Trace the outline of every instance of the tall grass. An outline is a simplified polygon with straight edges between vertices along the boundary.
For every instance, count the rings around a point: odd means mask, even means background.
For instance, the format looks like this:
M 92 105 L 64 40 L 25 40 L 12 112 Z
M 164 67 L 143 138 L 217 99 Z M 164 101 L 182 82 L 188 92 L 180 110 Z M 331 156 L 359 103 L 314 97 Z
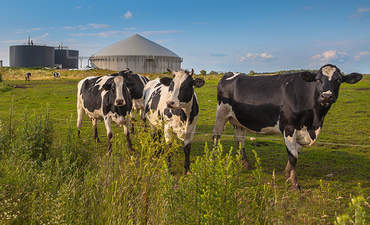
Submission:
M 243 170 L 239 155 L 232 150 L 223 149 L 221 145 L 212 150 L 205 145 L 203 154 L 197 157 L 191 165 L 192 174 L 182 176 L 174 175 L 173 168 L 168 167 L 168 155 L 183 159 L 180 143 L 176 142 L 169 146 L 165 144 L 163 138 L 155 138 L 144 128 L 136 125 L 136 132 L 134 136 L 136 153 L 127 150 L 123 133 L 115 135 L 112 154 L 109 158 L 93 140 L 76 138 L 76 132 L 72 125 L 65 134 L 57 136 L 56 128 L 47 110 L 41 114 L 25 114 L 23 121 L 14 121 L 11 115 L 9 120 L 0 122 L 0 224 L 323 224 L 327 223 L 348 224 L 365 224 L 369 222 L 367 200 L 361 195 L 352 199 L 349 207 L 342 207 L 339 193 L 323 182 L 317 190 L 302 192 L 291 192 L 283 182 L 279 182 L 274 172 L 267 178 L 263 175 L 261 162 L 255 152 L 255 169 L 247 176 Z M 66 120 L 66 124 L 75 124 L 71 121 Z

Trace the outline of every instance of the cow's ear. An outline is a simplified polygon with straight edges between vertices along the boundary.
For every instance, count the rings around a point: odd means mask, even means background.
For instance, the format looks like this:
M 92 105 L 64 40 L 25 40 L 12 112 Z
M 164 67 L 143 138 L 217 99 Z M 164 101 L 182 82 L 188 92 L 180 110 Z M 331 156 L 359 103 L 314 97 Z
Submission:
M 128 73 L 131 71 L 124 70 L 126 71 L 121 71 L 117 74 L 120 76 L 121 76 L 126 80 L 128 77 Z
M 200 78 L 198 78 L 194 79 L 194 83 L 193 81 L 194 87 L 195 87 L 199 88 L 203 86 L 205 83 L 205 81 L 204 80 Z
M 352 84 L 356 83 L 361 80 L 363 76 L 361 75 L 363 74 L 356 73 L 352 73 L 343 77 L 342 82 L 346 82 L 347 83 Z
M 162 77 L 164 78 L 160 78 L 160 83 L 166 86 L 169 86 L 172 80 L 171 78 L 167 77 Z
M 307 71 L 303 72 L 300 74 L 302 79 L 307 82 L 312 82 L 316 80 L 317 78 L 317 74 Z

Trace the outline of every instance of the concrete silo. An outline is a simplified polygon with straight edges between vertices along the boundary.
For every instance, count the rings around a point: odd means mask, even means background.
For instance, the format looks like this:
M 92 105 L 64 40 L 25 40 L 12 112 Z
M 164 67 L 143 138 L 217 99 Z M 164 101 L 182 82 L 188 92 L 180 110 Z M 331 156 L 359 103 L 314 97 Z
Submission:
M 9 65 L 12 67 L 54 67 L 55 55 L 54 47 L 45 46 L 37 45 L 18 45 L 14 46 L 9 46 Z
M 64 68 L 68 68 L 69 69 L 74 68 L 78 68 L 79 52 L 78 50 L 72 50 L 60 48 L 56 48 L 55 51 L 55 64 L 57 65 L 61 65 L 63 69 Z
M 179 70 L 181 67 L 182 58 L 181 58 L 173 52 L 166 48 L 137 34 L 136 34 L 126 39 L 118 42 L 101 50 L 89 58 L 92 66 L 102 69 L 106 69 L 118 71 L 128 68 L 134 72 L 139 73 L 159 73 L 166 72 L 168 68 L 174 70 Z

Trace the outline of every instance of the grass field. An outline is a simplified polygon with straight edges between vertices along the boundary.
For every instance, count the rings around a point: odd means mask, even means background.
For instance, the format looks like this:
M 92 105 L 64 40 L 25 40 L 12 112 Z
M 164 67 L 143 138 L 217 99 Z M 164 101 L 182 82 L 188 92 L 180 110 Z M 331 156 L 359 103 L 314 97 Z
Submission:
M 291 223 L 324 224 L 331 224 L 339 214 L 348 213 L 348 204 L 353 196 L 362 195 L 368 202 L 370 194 L 370 114 L 369 106 L 370 92 L 370 76 L 366 75 L 361 82 L 354 85 L 342 84 L 338 101 L 334 104 L 326 117 L 322 131 L 316 144 L 309 148 L 303 148 L 298 160 L 297 169 L 298 178 L 303 190 L 300 194 L 292 194 L 287 186 L 283 173 L 287 160 L 287 155 L 282 138 L 278 135 L 263 135 L 248 133 L 246 143 L 247 155 L 251 162 L 256 163 L 256 159 L 252 151 L 256 152 L 261 161 L 261 178 L 265 185 L 271 185 L 272 179 L 274 183 L 275 197 L 279 196 L 281 204 L 278 210 L 270 211 L 270 218 L 265 220 L 256 220 L 252 223 L 264 223 L 287 224 Z M 64 144 L 67 134 L 76 135 L 75 123 L 76 119 L 76 95 L 78 79 L 90 75 L 109 73 L 105 71 L 61 71 L 62 79 L 52 80 L 51 71 L 37 70 L 33 71 L 30 83 L 23 81 L 24 70 L 18 69 L 0 69 L 4 80 L 0 85 L 0 121 L 12 121 L 20 126 L 26 121 L 48 111 L 50 119 L 53 123 L 52 144 L 56 149 Z M 197 156 L 204 157 L 204 143 L 211 144 L 211 134 L 215 121 L 216 99 L 216 87 L 221 76 L 205 76 L 206 83 L 204 87 L 196 90 L 200 106 L 200 113 L 197 125 L 197 133 L 192 145 L 191 156 L 191 161 L 195 162 Z M 86 147 L 94 159 L 88 158 L 93 162 L 104 164 L 106 146 L 105 129 L 103 123 L 99 123 L 99 132 L 102 142 L 96 145 L 93 141 L 93 132 L 90 121 L 85 117 L 83 125 L 82 136 L 84 145 L 93 147 Z M 180 147 L 176 153 L 171 171 L 178 182 L 187 178 L 183 178 L 183 155 Z M 232 135 L 234 130 L 228 124 L 221 141 L 224 150 L 235 148 Z M 241 169 L 238 175 L 244 186 L 253 184 L 252 180 L 256 177 L 256 172 Z M 122 131 L 115 126 L 115 147 L 112 152 L 125 154 L 125 150 L 117 149 L 122 139 Z M 6 172 L 0 171 L 0 185 L 8 185 L 9 179 Z M 5 189 L 0 188 L 0 202 L 7 198 Z M 141 145 L 140 134 L 135 134 L 133 138 L 136 145 Z M 0 216 L 2 222 L 22 224 L 16 220 L 6 219 Z M 97 169 L 89 167 L 84 174 L 94 173 Z M 365 215 L 369 219 L 369 204 L 365 205 Z M 285 213 L 280 220 L 276 219 L 279 213 Z M 256 137 L 255 141 L 249 141 L 249 137 Z M 5 207 L 3 202 L 0 205 L 0 210 Z M 109 221 L 101 219 L 101 224 Z M 144 125 L 139 121 L 137 127 Z M 133 224 L 142 223 L 134 220 Z M 113 220 L 112 224 L 120 222 Z M 156 222 L 146 222 L 156 224 Z

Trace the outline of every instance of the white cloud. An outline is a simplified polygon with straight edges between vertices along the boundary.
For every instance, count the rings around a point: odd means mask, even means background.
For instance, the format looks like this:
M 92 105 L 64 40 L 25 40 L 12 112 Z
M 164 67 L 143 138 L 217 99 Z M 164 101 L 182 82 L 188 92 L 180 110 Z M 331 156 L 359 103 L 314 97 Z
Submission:
M 112 30 L 110 31 L 99 32 L 93 33 L 78 33 L 70 34 L 70 36 L 74 36 L 81 37 L 85 36 L 90 37 L 103 37 L 105 38 L 116 35 L 123 35 L 129 33 L 126 31 L 116 30 Z
M 99 24 L 92 23 L 84 25 L 68 26 L 64 26 L 64 29 L 69 30 L 80 30 L 97 29 L 103 29 L 111 27 L 109 26 L 111 25 L 103 24 Z
M 36 28 L 24 29 L 20 29 L 15 32 L 16 34 L 29 33 L 36 31 L 40 31 L 42 29 L 38 27 L 34 27 Z
M 350 17 L 354 18 L 362 16 L 362 15 L 367 13 L 370 12 L 370 7 L 368 8 L 358 8 L 357 11 Z
M 335 50 L 329 50 L 312 56 L 311 59 L 318 61 L 321 63 L 338 62 L 344 62 L 346 59 L 348 54 L 345 52 L 343 52 Z
M 370 7 L 368 8 L 358 8 L 357 13 L 362 13 L 369 12 L 370 11 Z
M 362 51 L 364 52 L 359 52 L 359 54 L 357 54 L 354 58 L 357 60 L 359 60 L 361 57 L 368 56 L 370 55 L 370 52 L 368 51 Z
M 16 40 L 7 40 L 1 41 L 1 43 L 8 44 L 26 44 L 27 42 L 27 40 L 25 39 L 18 39 Z M 37 43 L 38 42 L 44 41 L 44 40 L 49 34 L 50 33 L 45 33 L 40 36 L 32 37 L 31 39 L 36 45 Z
M 147 36 L 159 34 L 164 34 L 179 33 L 184 31 L 176 30 L 158 30 L 154 31 L 144 31 L 139 33 L 143 35 L 149 35 Z
M 243 62 L 249 60 L 258 60 L 260 61 L 265 60 L 272 59 L 275 57 L 271 54 L 266 52 L 261 52 L 263 53 L 247 53 L 247 55 L 243 56 L 240 58 L 240 62 Z
M 126 11 L 126 12 L 123 17 L 126 19 L 131 19 L 133 17 L 133 13 L 132 15 L 131 11 Z

